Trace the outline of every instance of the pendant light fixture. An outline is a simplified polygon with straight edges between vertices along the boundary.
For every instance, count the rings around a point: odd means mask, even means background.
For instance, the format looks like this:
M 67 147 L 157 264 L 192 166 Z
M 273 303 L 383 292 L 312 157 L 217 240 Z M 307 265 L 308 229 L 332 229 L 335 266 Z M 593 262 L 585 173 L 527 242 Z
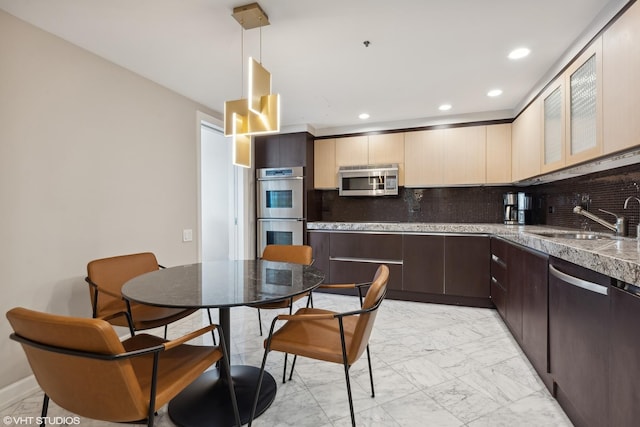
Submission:
M 271 74 L 259 62 L 249 56 L 248 61 L 248 93 L 246 98 L 224 102 L 224 135 L 233 137 L 233 164 L 244 167 L 251 168 L 252 136 L 280 132 L 280 101 L 279 94 L 273 94 L 271 86 Z M 262 54 L 262 27 L 269 24 L 268 17 L 257 3 L 247 5 L 234 8 L 232 16 L 238 21 L 244 30 L 260 28 L 260 58 Z

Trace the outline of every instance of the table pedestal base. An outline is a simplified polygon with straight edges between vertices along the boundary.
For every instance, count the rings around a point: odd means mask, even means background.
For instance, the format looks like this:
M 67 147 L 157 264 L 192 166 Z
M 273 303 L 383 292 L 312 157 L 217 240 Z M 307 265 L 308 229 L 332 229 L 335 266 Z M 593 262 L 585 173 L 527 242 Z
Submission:
M 227 382 L 219 378 L 219 372 L 216 368 L 206 372 L 179 394 L 169 403 L 168 412 L 172 421 L 179 426 L 188 427 L 206 426 L 225 427 L 235 426 L 235 421 Z M 247 424 L 249 420 L 259 374 L 259 368 L 251 366 L 231 366 L 231 375 L 233 380 L 241 420 L 242 424 Z M 275 380 L 269 373 L 265 371 L 261 387 L 256 413 L 256 417 L 264 412 L 271 404 L 275 398 L 277 388 Z

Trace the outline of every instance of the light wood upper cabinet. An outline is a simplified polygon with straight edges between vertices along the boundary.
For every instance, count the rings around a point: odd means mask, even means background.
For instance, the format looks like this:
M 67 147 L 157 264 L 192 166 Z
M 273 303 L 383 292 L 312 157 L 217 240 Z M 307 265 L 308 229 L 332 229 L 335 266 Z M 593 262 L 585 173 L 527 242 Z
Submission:
M 512 182 L 512 155 L 511 151 L 512 137 L 512 127 L 510 123 L 505 124 L 491 125 L 486 126 L 486 184 L 503 184 Z
M 640 3 L 636 2 L 609 28 L 605 31 L 603 38 L 603 152 L 607 154 L 640 145 L 640 121 L 637 116 L 640 108 Z
M 336 138 L 336 146 L 335 153 L 336 165 L 339 169 L 340 166 L 361 165 L 365 165 L 369 163 L 368 160 L 369 151 L 368 144 L 368 136 L 356 136 L 352 137 Z
M 559 76 L 541 95 L 542 117 L 542 141 L 541 164 L 541 172 L 547 172 L 558 169 L 565 166 L 566 161 L 565 156 L 565 139 L 566 135 L 565 128 L 565 80 L 564 76 Z
M 336 146 L 335 139 L 314 140 L 314 188 L 319 189 L 334 189 L 338 187 L 337 176 L 336 158 L 335 153 Z
M 368 141 L 368 164 L 380 164 L 397 163 L 399 168 L 399 179 L 398 184 L 404 186 L 405 174 L 405 133 L 391 133 L 387 134 L 370 135 Z
M 444 184 L 444 166 L 445 132 L 444 128 L 443 129 L 431 130 L 408 132 L 405 135 L 405 187 L 411 187 L 440 186 Z
M 514 182 L 529 178 L 540 174 L 541 150 L 542 139 L 541 130 L 541 111 L 540 98 L 536 98 L 516 119 L 512 124 L 512 179 Z
M 466 127 L 451 128 L 445 130 L 444 171 L 444 175 L 443 180 L 445 185 L 457 185 L 482 184 L 486 182 L 486 126 L 470 126 Z
M 602 133 L 603 129 L 602 122 L 603 113 L 602 106 L 602 38 L 599 37 L 569 66 L 565 73 L 566 78 L 565 82 L 566 88 L 565 92 L 566 114 L 566 133 L 565 152 L 566 164 L 570 165 L 592 159 L 602 154 L 603 150 Z

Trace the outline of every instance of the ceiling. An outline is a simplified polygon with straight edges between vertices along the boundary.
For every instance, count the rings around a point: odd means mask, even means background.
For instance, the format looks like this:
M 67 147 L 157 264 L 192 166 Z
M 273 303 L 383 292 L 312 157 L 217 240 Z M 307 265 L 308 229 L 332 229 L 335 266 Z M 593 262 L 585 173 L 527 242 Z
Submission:
M 1 9 L 221 113 L 225 101 L 244 97 L 242 53 L 258 58 L 273 75 L 273 91 L 281 95 L 282 129 L 305 128 L 318 136 L 369 130 L 414 127 L 440 123 L 514 117 L 524 105 L 628 0 L 319 0 L 259 0 L 272 25 L 244 31 L 231 15 L 233 8 L 252 2 L 233 0 L 0 0 Z M 509 51 L 522 45 L 531 49 L 531 55 L 516 62 L 507 58 Z M 495 87 L 504 90 L 500 97 L 490 98 L 486 93 Z M 443 103 L 451 104 L 453 109 L 442 113 L 438 108 Z M 367 122 L 357 118 L 362 111 L 371 114 Z

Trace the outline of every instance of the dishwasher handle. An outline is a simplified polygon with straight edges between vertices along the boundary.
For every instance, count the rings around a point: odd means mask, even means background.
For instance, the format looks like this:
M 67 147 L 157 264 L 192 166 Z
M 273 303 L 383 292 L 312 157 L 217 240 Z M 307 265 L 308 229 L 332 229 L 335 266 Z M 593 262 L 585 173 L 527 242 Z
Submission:
M 604 295 L 608 295 L 608 287 L 595 283 L 578 278 L 567 274 L 562 272 L 556 268 L 552 265 L 549 265 L 549 270 L 550 274 L 559 279 L 567 283 L 572 285 L 586 290 Z

